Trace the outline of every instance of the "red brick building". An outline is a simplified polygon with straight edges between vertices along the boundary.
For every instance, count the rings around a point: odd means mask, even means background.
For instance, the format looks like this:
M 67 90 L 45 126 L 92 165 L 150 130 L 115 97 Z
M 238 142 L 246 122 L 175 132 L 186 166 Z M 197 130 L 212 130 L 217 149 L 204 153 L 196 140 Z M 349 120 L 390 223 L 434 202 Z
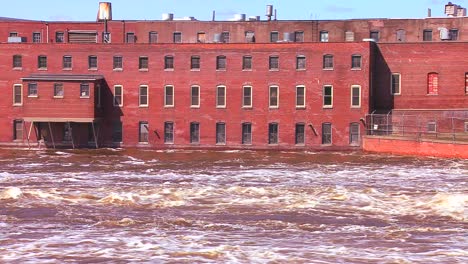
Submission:
M 202 148 L 307 149 L 359 149 L 366 129 L 366 115 L 376 111 L 436 109 L 468 109 L 468 19 L 464 17 L 414 19 L 368 19 L 336 21 L 176 21 L 169 18 L 163 21 L 39 22 L 0 18 L 0 87 L 7 94 L 0 99 L 0 127 L 0 141 L 1 145 L 36 146 L 38 142 L 50 146 L 131 146 L 161 148 L 187 147 Z

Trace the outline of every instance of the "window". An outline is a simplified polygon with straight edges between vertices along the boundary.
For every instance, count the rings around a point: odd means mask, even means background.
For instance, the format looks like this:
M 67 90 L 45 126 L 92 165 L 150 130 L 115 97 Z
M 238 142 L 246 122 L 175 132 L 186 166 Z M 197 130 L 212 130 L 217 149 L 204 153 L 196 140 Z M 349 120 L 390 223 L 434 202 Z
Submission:
M 22 105 L 22 85 L 18 84 L 15 84 L 13 87 L 13 105 L 17 106 Z
M 437 131 L 437 123 L 435 122 L 428 122 L 427 125 L 427 132 L 430 133 L 436 133 Z
M 274 43 L 278 42 L 279 38 L 279 33 L 277 31 L 274 31 L 270 32 L 270 42 Z
M 401 93 L 401 78 L 400 73 L 392 73 L 391 78 L 391 93 L 394 95 L 400 95 Z
M 225 31 L 221 33 L 221 42 L 224 43 L 229 43 L 230 41 L 230 33 L 227 31 Z
M 226 57 L 224 56 L 217 56 L 216 63 L 216 69 L 219 70 L 225 70 L 226 68 Z
M 20 55 L 13 55 L 13 68 L 17 68 L 18 69 L 22 68 L 22 56 Z
M 65 122 L 63 128 L 63 142 L 71 142 L 72 140 L 72 127 L 70 123 L 69 122 Z
M 216 144 L 225 144 L 226 142 L 226 130 L 225 123 L 219 122 L 217 123 L 216 124 Z
M 18 33 L 16 32 L 9 32 L 9 37 L 18 37 Z
M 360 137 L 359 127 L 359 123 L 352 123 L 350 124 L 349 137 L 349 141 L 350 145 L 359 145 Z
M 205 43 L 206 41 L 206 36 L 205 32 L 198 32 L 197 35 L 197 43 Z
M 122 122 L 120 121 L 115 121 L 113 122 L 112 137 L 112 141 L 115 142 L 122 142 L 123 136 Z
M 332 108 L 333 104 L 333 87 L 330 85 L 326 85 L 324 86 L 323 87 L 323 108 Z
M 191 69 L 194 70 L 199 70 L 200 68 L 200 57 L 198 56 L 191 56 Z
M 80 97 L 83 98 L 89 98 L 90 96 L 90 87 L 88 83 L 81 83 L 80 86 Z
M 152 43 L 157 43 L 158 41 L 158 33 L 154 31 L 150 31 L 152 32 L 149 32 L 149 41 L 147 42 Z
M 294 41 L 297 42 L 304 42 L 304 32 L 302 31 L 297 31 L 295 32 L 294 33 L 294 37 L 295 37 Z
M 351 107 L 354 108 L 360 108 L 361 106 L 361 87 L 358 85 L 355 85 L 351 86 Z
M 23 129 L 24 125 L 23 124 L 23 120 L 14 120 L 13 123 L 13 140 L 22 140 L 23 138 Z
M 300 86 L 296 86 L 296 108 L 304 108 L 306 107 L 305 102 L 305 86 L 301 85 Z
M 351 68 L 354 69 L 361 69 L 361 65 L 362 59 L 361 55 L 352 55 L 351 60 L 352 58 L 351 64 Z
M 71 69 L 72 67 L 72 56 L 63 56 L 62 63 L 63 69 Z
M 33 43 L 41 43 L 41 33 L 39 32 L 33 32 L 33 38 L 32 36 Z
M 432 41 L 432 30 L 430 29 L 427 29 L 423 30 L 423 41 Z
M 468 72 L 466 72 L 465 75 L 465 94 L 468 95 Z
M 437 95 L 439 86 L 438 84 L 439 82 L 438 77 L 438 73 L 429 73 L 428 75 L 427 82 L 428 80 L 427 89 L 427 94 L 430 95 Z
M 333 69 L 334 65 L 333 59 L 333 55 L 327 54 L 323 56 L 323 69 Z
M 190 143 L 199 143 L 200 137 L 199 131 L 200 127 L 199 128 L 199 123 L 193 122 L 191 123 L 190 124 Z
M 463 130 L 466 132 L 468 132 L 468 122 L 465 122 L 464 125 L 465 129 Z
M 305 143 L 305 124 L 301 123 L 297 123 L 295 126 L 295 144 L 298 145 L 304 145 Z
M 406 34 L 405 30 L 401 29 L 400 29 L 396 31 L 396 41 L 401 42 L 405 42 L 406 40 Z
M 350 31 L 346 31 L 345 34 L 345 41 L 348 42 L 353 42 L 355 38 L 354 37 L 354 32 Z
M 323 123 L 322 126 L 322 144 L 327 145 L 332 144 L 332 130 L 331 123 Z
M 270 86 L 269 89 L 269 107 L 272 108 L 278 108 L 279 106 L 279 87 L 277 86 Z
M 38 68 L 41 69 L 47 69 L 47 57 L 43 55 L 39 55 L 38 58 Z
M 164 125 L 164 143 L 169 144 L 175 143 L 174 142 L 174 123 L 172 122 L 165 122 Z
M 217 86 L 216 89 L 216 107 L 219 108 L 225 108 L 226 106 L 226 87 L 224 86 Z
M 272 70 L 279 70 L 279 57 L 277 56 L 270 56 L 269 59 L 269 69 Z
M 268 144 L 278 144 L 278 124 L 276 123 L 270 123 L 268 127 Z
M 105 43 L 111 43 L 111 33 L 109 32 L 102 32 L 102 42 Z
M 251 70 L 252 68 L 252 56 L 243 56 L 242 65 L 242 69 L 245 70 Z
M 37 83 L 28 83 L 28 97 L 37 97 L 38 95 L 38 90 Z
M 97 56 L 91 55 L 88 58 L 88 68 L 91 69 L 97 69 L 98 65 L 98 60 Z
M 64 96 L 64 88 L 62 83 L 55 83 L 54 86 L 54 98 L 63 98 Z
M 114 88 L 114 98 L 113 103 L 114 101 L 114 106 L 123 106 L 123 86 L 119 85 L 115 85 Z
M 306 57 L 304 56 L 297 56 L 296 59 L 296 69 L 299 70 L 304 70 L 306 67 Z
M 249 43 L 255 43 L 256 39 L 255 41 L 255 35 L 254 31 L 246 31 L 245 34 L 246 42 Z
M 243 88 L 243 92 L 242 107 L 247 108 L 253 107 L 252 106 L 252 87 L 250 86 L 244 86 Z
M 174 86 L 170 85 L 166 85 L 164 89 L 165 91 L 164 102 L 164 106 L 167 107 L 173 107 L 174 105 Z
M 196 108 L 200 107 L 200 87 L 195 85 L 193 86 L 191 86 L 191 106 L 192 108 Z
M 146 85 L 140 85 L 139 90 L 139 105 L 140 107 L 144 107 L 149 105 L 148 90 L 148 86 Z
M 320 34 L 320 42 L 328 42 L 329 40 L 329 35 L 328 31 L 321 31 Z
M 113 59 L 113 69 L 116 70 L 122 70 L 123 68 L 123 57 L 121 56 L 114 56 Z
M 379 41 L 379 31 L 370 31 L 370 38 L 377 42 Z
M 149 141 L 149 129 L 148 122 L 144 121 L 140 121 L 139 124 L 139 143 L 148 143 Z
M 242 144 L 251 144 L 252 142 L 252 127 L 251 123 L 243 123 L 242 126 Z
M 140 56 L 139 59 L 139 70 L 148 70 L 148 67 L 149 61 L 148 57 L 144 56 Z
M 134 43 L 136 42 L 136 38 L 134 33 L 133 32 L 130 32 L 126 33 L 126 43 Z
M 55 37 L 56 44 L 57 43 L 64 43 L 64 32 L 56 32 Z
M 165 56 L 164 61 L 164 69 L 169 70 L 173 70 L 174 68 L 174 58 L 175 57 L 167 55 L 169 56 Z
M 449 33 L 450 40 L 454 41 L 458 40 L 458 29 L 451 29 L 450 28 Z
M 182 41 L 182 33 L 180 32 L 174 32 L 173 35 L 173 43 L 181 43 Z

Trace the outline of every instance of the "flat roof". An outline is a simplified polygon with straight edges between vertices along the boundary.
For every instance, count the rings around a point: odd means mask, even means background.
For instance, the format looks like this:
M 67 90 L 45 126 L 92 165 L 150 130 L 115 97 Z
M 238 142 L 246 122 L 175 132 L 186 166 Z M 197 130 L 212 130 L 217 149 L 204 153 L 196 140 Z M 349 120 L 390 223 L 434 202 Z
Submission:
M 21 78 L 21 80 L 26 81 L 95 81 L 104 79 L 103 75 L 81 74 L 30 74 L 29 76 Z

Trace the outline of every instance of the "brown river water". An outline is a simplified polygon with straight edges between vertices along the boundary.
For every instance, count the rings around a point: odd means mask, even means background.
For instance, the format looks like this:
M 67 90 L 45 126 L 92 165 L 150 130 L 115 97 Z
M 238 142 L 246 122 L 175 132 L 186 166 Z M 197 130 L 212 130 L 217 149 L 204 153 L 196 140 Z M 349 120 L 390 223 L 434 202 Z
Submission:
M 44 150 L 40 151 L 14 150 L 0 150 L 0 263 L 451 263 L 468 263 L 468 160 L 400 157 L 359 153 L 269 152 L 241 151 L 169 151 L 103 149 L 99 150 Z

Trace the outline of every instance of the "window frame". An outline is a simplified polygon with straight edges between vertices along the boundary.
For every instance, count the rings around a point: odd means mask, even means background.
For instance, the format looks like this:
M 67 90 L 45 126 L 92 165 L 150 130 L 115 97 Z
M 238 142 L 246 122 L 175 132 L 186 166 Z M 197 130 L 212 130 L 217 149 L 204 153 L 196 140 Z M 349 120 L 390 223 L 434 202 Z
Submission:
M 297 55 L 296 58 L 296 70 L 301 71 L 306 70 L 306 56 L 304 55 Z
M 123 56 L 119 55 L 115 55 L 114 57 L 113 55 L 113 70 L 116 71 L 122 71 L 123 69 Z
M 147 56 L 139 56 L 138 65 L 139 72 L 140 71 L 148 71 L 149 69 L 149 57 Z
M 349 145 L 354 146 L 359 146 L 360 144 L 360 123 L 356 122 L 351 122 L 349 128 Z M 355 133 L 356 131 L 353 131 L 353 128 L 358 130 L 357 131 L 357 133 Z M 355 139 L 357 140 L 354 140 Z
M 321 30 L 319 34 L 319 36 L 320 38 L 319 37 L 320 42 L 329 42 L 329 32 L 325 30 Z
M 423 41 L 433 41 L 433 30 L 431 29 L 423 29 Z
M 242 89 L 242 108 L 252 108 L 253 106 L 253 87 L 250 85 L 244 85 Z M 246 98 L 249 102 L 249 104 L 246 104 Z M 246 92 L 248 89 L 249 91 L 249 93 L 247 95 Z
M 54 83 L 53 86 L 53 98 L 60 98 L 58 99 L 64 98 L 64 87 L 63 83 Z
M 271 31 L 270 34 L 270 43 L 275 43 L 279 42 L 279 32 L 277 31 Z
M 33 83 L 28 83 L 28 97 L 35 98 L 39 97 L 38 96 L 38 84 L 35 82 L 31 82 Z
M 215 133 L 216 133 L 215 137 L 216 135 L 215 141 L 216 139 L 216 145 L 226 145 L 226 123 L 224 122 L 216 122 Z M 222 130 L 219 129 L 222 127 Z
M 280 68 L 279 61 L 279 56 L 277 55 L 270 55 L 269 58 L 269 71 L 279 71 L 279 66 Z
M 324 54 L 323 57 L 323 65 L 322 69 L 325 70 L 333 70 L 334 68 L 334 56 L 331 54 Z
M 18 69 L 22 69 L 22 55 L 16 54 L 12 56 L 12 63 L 13 69 L 20 70 Z
M 323 85 L 322 92 L 322 107 L 328 109 L 334 108 L 333 107 L 333 85 Z M 326 99 L 329 98 L 330 98 L 330 103 L 328 104 L 326 103 Z M 330 88 L 330 93 L 329 95 L 326 91 L 327 88 Z
M 98 59 L 97 55 L 89 55 L 88 58 L 88 70 L 97 70 L 98 68 Z
M 175 106 L 175 90 L 174 85 L 170 84 L 164 86 L 164 107 L 167 108 L 171 108 Z M 169 94 L 168 92 L 170 91 L 171 93 Z
M 459 37 L 459 30 L 456 28 L 451 28 L 453 29 L 449 29 L 449 34 L 451 42 L 452 41 L 457 41 Z
M 164 124 L 164 144 L 174 144 L 174 122 L 170 121 L 165 121 Z
M 172 55 L 165 55 L 164 58 L 164 70 L 167 71 L 173 71 L 174 69 L 174 56 Z
M 73 63 L 72 56 L 70 55 L 64 55 L 62 58 L 62 69 L 65 70 L 71 70 L 73 67 Z
M 157 43 L 158 43 L 158 32 L 156 31 L 149 31 L 148 36 L 148 43 L 152 44 Z
M 391 91 L 390 91 L 392 95 L 401 95 L 401 74 L 397 72 L 393 72 L 395 73 L 391 73 L 390 83 L 390 87 Z M 398 82 L 395 82 L 395 78 L 393 78 L 397 76 L 398 76 Z M 396 88 L 398 88 L 398 92 L 396 92 Z
M 245 37 L 246 43 L 255 43 L 256 41 L 255 35 L 255 31 L 251 30 L 246 30 L 245 33 Z
M 62 31 L 58 31 L 56 32 L 55 33 L 55 42 L 58 43 L 65 43 L 65 33 Z
M 304 31 L 300 30 L 296 31 L 294 33 L 294 42 L 304 42 Z
M 278 122 L 272 122 L 268 124 L 268 144 L 271 145 L 278 145 L 279 143 L 279 126 Z
M 218 55 L 216 58 L 216 70 L 219 71 L 226 71 L 227 65 L 227 60 L 225 55 Z
M 174 32 L 173 33 L 173 43 L 182 43 L 182 32 L 176 31 Z
M 123 122 L 120 120 L 114 120 L 112 124 L 112 142 L 115 143 L 122 143 L 123 141 Z
M 190 107 L 193 108 L 200 108 L 200 86 L 198 85 L 191 85 L 190 90 Z M 194 88 L 196 88 L 197 89 L 195 97 L 194 95 Z M 193 104 L 194 102 L 194 98 L 196 98 L 197 102 L 197 104 Z
M 351 57 L 351 69 L 354 70 L 361 70 L 362 68 L 362 56 L 359 54 L 353 54 Z
M 145 84 L 141 84 L 143 85 L 139 85 L 139 98 L 138 96 L 139 107 L 148 107 L 149 105 L 149 86 Z M 142 91 L 145 91 L 146 94 L 143 94 Z M 146 100 L 146 103 L 143 101 Z
M 252 145 L 253 140 L 252 139 L 252 123 L 250 122 L 243 122 L 241 125 L 241 136 L 242 134 L 241 140 L 241 144 L 244 145 Z
M 88 83 L 80 83 L 80 98 L 90 98 L 90 93 L 91 89 L 90 88 L 90 84 Z M 83 89 L 85 88 L 87 87 L 87 89 Z
M 277 85 L 270 85 L 268 90 L 269 106 L 270 109 L 278 109 L 279 107 L 279 86 Z M 275 88 L 276 90 L 276 95 L 273 95 L 272 93 Z M 273 99 L 276 103 L 274 104 L 272 104 L 273 100 L 272 102 Z
M 295 124 L 295 145 L 300 146 L 304 146 L 306 141 L 305 123 L 301 122 Z M 302 127 L 302 131 L 300 131 L 299 127 Z M 302 137 L 299 136 L 303 135 L 302 136 Z
M 150 132 L 149 134 L 150 128 L 149 130 L 149 125 L 148 121 L 139 121 L 139 127 L 138 140 L 138 144 L 149 144 L 149 138 Z M 146 133 L 145 131 L 146 129 Z
M 245 71 L 251 71 L 252 69 L 252 64 L 253 60 L 251 55 L 244 55 L 242 59 L 242 70 Z
M 32 38 L 32 42 L 35 43 L 42 43 L 42 36 L 41 32 L 33 32 L 32 35 L 33 33 Z
M 224 85 L 217 85 L 216 88 L 216 108 L 226 108 L 227 90 L 226 86 Z M 221 89 L 223 92 L 223 94 L 220 94 Z
M 24 120 L 20 119 L 14 119 L 13 122 L 13 141 L 20 141 L 24 139 Z M 19 128 L 21 129 L 18 129 Z
M 321 144 L 325 146 L 331 145 L 333 144 L 333 140 L 332 135 L 333 137 L 332 127 L 332 123 L 328 122 L 323 122 L 322 125 Z
M 190 122 L 190 144 L 200 144 L 200 123 L 198 122 Z
M 38 70 L 47 70 L 47 56 L 45 55 L 38 55 Z
M 374 40 L 375 42 L 379 42 L 380 38 L 380 31 L 378 30 L 371 30 L 369 33 L 369 38 Z
M 296 109 L 305 109 L 306 107 L 306 86 L 304 85 L 296 85 L 296 89 L 295 104 Z M 300 88 L 302 88 L 303 89 L 302 94 L 302 96 L 299 92 Z M 299 102 L 302 97 L 302 104 L 299 104 Z
M 351 93 L 350 100 L 351 98 L 350 105 L 351 103 L 351 108 L 361 108 L 362 99 L 361 86 L 359 85 L 351 85 Z M 357 97 L 358 103 L 359 104 L 354 104 L 354 100 L 356 97 L 354 93 L 354 91 L 357 87 L 358 93 Z
M 136 43 L 136 37 L 135 32 L 126 32 L 125 35 L 125 42 L 128 43 L 132 44 Z
M 200 71 L 201 65 L 201 61 L 200 56 L 196 55 L 192 55 L 194 56 L 191 56 L 190 63 L 190 69 L 193 71 Z
M 433 121 L 429 121 L 431 122 L 427 122 L 427 133 L 432 134 L 436 134 L 437 132 L 437 122 Z
M 21 84 L 13 84 L 13 94 L 12 92 L 13 98 L 13 106 L 22 106 L 23 104 L 23 85 Z M 19 101 L 16 100 L 19 99 Z M 18 92 L 19 90 L 19 94 Z
M 122 107 L 124 103 L 124 96 L 123 98 L 124 92 L 123 88 L 124 89 L 123 85 L 119 85 L 114 85 L 113 88 L 113 106 L 116 107 Z M 118 95 L 117 93 L 117 89 L 115 88 L 120 88 L 120 91 Z M 118 103 L 117 104 L 117 100 L 119 97 L 120 102 Z
M 399 29 L 397 30 L 396 31 L 396 41 L 399 42 L 406 42 L 406 31 L 403 29 Z
M 222 31 L 221 34 L 221 43 L 230 43 L 230 32 L 228 31 Z
M 197 43 L 205 43 L 206 41 L 206 33 L 204 31 L 200 31 L 198 32 L 197 33 Z

